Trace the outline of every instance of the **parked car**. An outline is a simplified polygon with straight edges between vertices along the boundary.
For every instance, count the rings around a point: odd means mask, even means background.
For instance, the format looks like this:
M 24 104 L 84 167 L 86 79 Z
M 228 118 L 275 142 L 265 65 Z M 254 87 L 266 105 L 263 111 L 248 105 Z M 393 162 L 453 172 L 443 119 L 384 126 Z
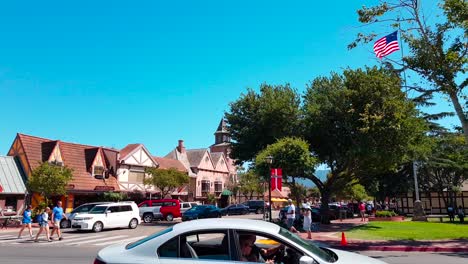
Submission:
M 221 209 L 222 216 L 223 215 L 244 215 L 249 213 L 249 207 L 243 204 L 233 204 Z
M 277 251 L 274 256 L 275 262 L 279 263 L 324 264 L 330 263 L 341 264 L 361 263 L 366 264 L 378 264 L 385 263 L 380 260 L 358 254 L 336 249 L 317 246 L 309 241 L 305 241 L 298 236 L 275 224 L 263 221 L 243 219 L 205 219 L 184 223 L 180 223 L 169 228 L 134 242 L 116 244 L 105 248 L 99 251 L 94 262 L 99 264 L 126 263 L 149 263 L 170 264 L 177 263 L 181 264 L 202 263 L 239 263 L 242 255 L 238 235 L 247 233 L 256 236 L 255 246 L 259 248 L 268 248 L 278 246 L 270 242 L 279 242 L 285 248 Z
M 180 204 L 179 200 L 175 199 L 156 199 L 154 200 L 148 200 L 141 203 L 138 206 L 140 210 L 140 216 L 145 223 L 149 223 L 155 220 L 160 220 L 173 221 L 173 219 L 181 217 L 181 211 Z
M 335 219 L 339 219 L 340 217 L 340 210 L 342 210 L 346 211 L 346 218 L 353 218 L 354 216 L 352 209 L 351 209 L 345 205 L 340 205 L 333 204 L 329 205 L 330 210 L 330 215 L 332 220 Z
M 79 206 L 74 209 L 69 213 L 66 213 L 67 219 L 63 218 L 60 223 L 60 227 L 63 228 L 70 228 L 71 226 L 71 222 L 77 215 L 87 213 L 93 208 L 97 205 L 111 203 L 109 202 L 95 202 L 93 203 L 89 203 L 83 204 Z
M 263 214 L 266 207 L 265 202 L 262 200 L 250 200 L 243 203 L 244 205 L 249 207 L 250 212 L 253 212 L 257 214 Z
M 222 214 L 220 210 L 217 206 L 211 205 L 198 205 L 185 212 L 182 216 L 182 221 L 187 221 L 196 219 L 209 218 L 218 218 L 222 216 Z
M 198 202 L 181 202 L 180 204 L 180 208 L 181 214 L 182 214 L 193 207 L 200 205 L 202 205 Z
M 133 202 L 119 202 L 117 203 L 113 203 L 97 205 L 91 209 L 88 213 L 77 215 L 71 222 L 72 228 L 83 230 L 91 230 L 95 232 L 101 232 L 103 229 L 127 227 L 134 230 L 141 222 L 137 205 Z

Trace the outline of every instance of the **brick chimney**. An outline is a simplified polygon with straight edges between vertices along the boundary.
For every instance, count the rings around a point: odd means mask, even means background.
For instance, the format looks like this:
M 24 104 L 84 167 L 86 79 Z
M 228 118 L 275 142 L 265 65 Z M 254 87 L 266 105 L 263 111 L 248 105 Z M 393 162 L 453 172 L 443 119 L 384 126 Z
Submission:
M 178 140 L 178 144 L 177 149 L 180 153 L 185 153 L 185 149 L 184 142 L 183 140 Z

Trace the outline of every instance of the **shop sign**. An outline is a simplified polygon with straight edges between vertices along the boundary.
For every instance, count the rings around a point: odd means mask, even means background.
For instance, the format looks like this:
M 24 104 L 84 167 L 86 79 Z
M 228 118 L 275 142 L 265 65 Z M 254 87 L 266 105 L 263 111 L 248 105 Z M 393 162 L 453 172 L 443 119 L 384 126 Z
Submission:
M 97 186 L 93 189 L 96 191 L 114 191 L 114 187 L 110 186 Z

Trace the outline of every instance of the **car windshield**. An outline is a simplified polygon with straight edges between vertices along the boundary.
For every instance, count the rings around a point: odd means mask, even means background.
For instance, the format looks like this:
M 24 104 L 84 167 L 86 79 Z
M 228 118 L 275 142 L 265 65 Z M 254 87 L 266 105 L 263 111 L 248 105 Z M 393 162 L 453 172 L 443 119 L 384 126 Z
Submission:
M 107 206 L 96 206 L 88 212 L 91 214 L 102 214 L 106 212 Z
M 162 235 L 172 231 L 174 229 L 171 227 L 158 232 L 153 234 L 149 236 L 131 243 L 127 244 L 125 248 L 128 250 L 140 245 L 146 242 Z
M 331 255 L 326 251 L 322 249 L 311 243 L 304 240 L 298 236 L 294 234 L 283 228 L 281 228 L 279 232 L 279 234 L 288 239 L 292 241 L 298 245 L 304 248 L 310 252 L 323 260 L 327 261 L 328 262 L 334 262 L 335 260 L 334 256 Z

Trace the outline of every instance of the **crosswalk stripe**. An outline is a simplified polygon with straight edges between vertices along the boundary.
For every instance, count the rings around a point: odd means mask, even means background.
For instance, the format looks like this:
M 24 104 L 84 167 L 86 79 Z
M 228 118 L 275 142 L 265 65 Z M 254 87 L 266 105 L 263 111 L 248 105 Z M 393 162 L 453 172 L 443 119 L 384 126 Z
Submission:
M 117 235 L 119 236 L 104 237 L 106 238 L 95 239 L 77 242 L 75 244 L 75 242 L 67 244 L 64 244 L 68 246 L 73 245 L 90 244 L 94 244 L 92 243 L 101 241 L 110 240 L 114 240 L 118 238 L 129 237 L 126 235 Z
M 133 237 L 126 239 L 118 241 L 109 241 L 101 243 L 93 244 L 94 245 L 98 246 L 102 246 L 114 244 L 118 243 L 131 242 L 138 240 L 142 238 L 147 237 L 148 236 L 140 236 L 138 237 Z
M 55 240 L 51 243 L 43 243 L 37 245 L 39 246 L 45 246 L 61 244 L 70 243 L 68 242 L 84 240 L 101 237 L 105 235 L 96 235 L 94 236 L 78 236 L 74 237 L 64 236 L 64 239 L 60 241 L 56 240 Z
M 23 241 L 31 240 L 31 238 L 27 237 L 26 239 L 26 237 L 19 239 L 17 239 L 17 236 L 14 236 L 5 240 L 0 240 L 0 244 L 7 243 L 9 243 Z
M 2 235 L 1 234 L 0 239 L 4 238 L 15 237 L 15 235 L 14 234 L 11 234 L 7 235 Z M 16 236 L 17 238 L 17 233 Z M 28 234 L 29 236 L 29 233 Z

